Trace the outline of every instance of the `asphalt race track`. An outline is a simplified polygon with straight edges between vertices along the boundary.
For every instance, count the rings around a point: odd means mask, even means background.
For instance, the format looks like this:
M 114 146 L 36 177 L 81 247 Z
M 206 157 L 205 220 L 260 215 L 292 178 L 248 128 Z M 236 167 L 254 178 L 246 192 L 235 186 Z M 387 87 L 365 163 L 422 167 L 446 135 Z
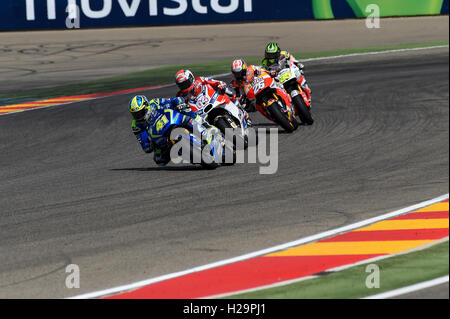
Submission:
M 316 121 L 313 126 L 301 127 L 293 134 L 279 134 L 279 169 L 275 175 L 260 175 L 257 164 L 241 164 L 209 171 L 190 166 L 158 168 L 141 150 L 130 129 L 131 118 L 127 111 L 128 94 L 51 108 L 0 116 L 0 298 L 29 297 L 61 298 L 112 287 L 236 256 L 365 219 L 447 193 L 449 186 L 449 54 L 447 48 L 307 63 L 307 77 L 313 92 L 313 110 Z M 80 266 L 82 288 L 69 290 L 65 286 L 65 266 L 72 263 Z M 173 96 L 176 89 L 172 87 L 145 92 L 149 96 Z M 265 128 L 273 126 L 257 114 L 253 113 L 254 122 Z

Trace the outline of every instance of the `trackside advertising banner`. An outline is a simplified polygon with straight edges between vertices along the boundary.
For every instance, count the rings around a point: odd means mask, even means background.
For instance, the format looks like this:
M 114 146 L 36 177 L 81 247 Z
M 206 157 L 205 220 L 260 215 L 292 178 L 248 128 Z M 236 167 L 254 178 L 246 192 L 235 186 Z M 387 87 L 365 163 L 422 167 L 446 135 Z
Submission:
M 103 27 L 140 26 L 192 24 L 255 21 L 318 19 L 325 19 L 365 17 L 373 13 L 372 9 L 374 4 L 378 6 L 380 16 L 398 16 L 448 14 L 449 10 L 449 0 L 284 0 L 280 1 L 270 0 L 0 0 L 0 31 L 15 30 L 88 28 Z

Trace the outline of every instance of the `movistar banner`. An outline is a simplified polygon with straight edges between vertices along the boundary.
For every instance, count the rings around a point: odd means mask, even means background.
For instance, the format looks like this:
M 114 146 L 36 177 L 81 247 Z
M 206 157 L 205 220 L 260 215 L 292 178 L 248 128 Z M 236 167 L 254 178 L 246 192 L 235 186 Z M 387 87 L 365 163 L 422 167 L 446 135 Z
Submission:
M 449 0 L 284 0 L 280 1 L 268 0 L 0 0 L 0 30 L 64 29 L 69 28 L 84 28 L 130 26 L 172 25 L 233 22 L 283 20 L 322 19 L 365 17 L 373 12 L 367 8 L 374 4 L 378 6 L 380 16 L 394 16 L 448 14 L 449 10 Z

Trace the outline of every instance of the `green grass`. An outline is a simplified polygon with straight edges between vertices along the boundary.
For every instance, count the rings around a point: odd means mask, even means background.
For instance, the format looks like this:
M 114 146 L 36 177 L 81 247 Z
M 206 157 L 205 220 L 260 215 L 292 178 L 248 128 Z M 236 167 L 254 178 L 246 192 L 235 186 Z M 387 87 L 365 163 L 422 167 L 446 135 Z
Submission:
M 229 72 L 230 69 L 231 59 L 198 64 L 180 65 L 162 67 L 149 70 L 101 79 L 85 82 L 67 85 L 4 94 L 0 94 L 0 101 L 9 99 L 22 100 L 43 99 L 57 97 L 96 93 L 102 93 L 153 85 L 173 83 L 175 73 L 181 68 L 187 68 L 193 71 L 194 74 L 208 76 Z M 438 45 L 448 45 L 448 41 L 442 41 L 438 42 L 416 43 L 399 45 L 371 47 L 354 49 L 339 50 L 304 53 L 295 53 L 296 58 L 303 59 L 318 57 L 323 57 L 346 54 L 397 49 L 424 47 Z M 245 57 L 248 63 L 253 64 L 260 64 L 262 57 Z
M 449 274 L 449 241 L 442 243 L 423 250 L 397 256 L 374 262 L 380 268 L 380 288 L 376 288 L 368 289 L 365 284 L 366 278 L 371 273 L 366 273 L 365 270 L 368 264 L 357 266 L 313 279 L 278 287 L 261 290 L 242 294 L 237 294 L 227 298 L 236 299 L 330 299 L 359 298 L 407 286 L 432 279 Z

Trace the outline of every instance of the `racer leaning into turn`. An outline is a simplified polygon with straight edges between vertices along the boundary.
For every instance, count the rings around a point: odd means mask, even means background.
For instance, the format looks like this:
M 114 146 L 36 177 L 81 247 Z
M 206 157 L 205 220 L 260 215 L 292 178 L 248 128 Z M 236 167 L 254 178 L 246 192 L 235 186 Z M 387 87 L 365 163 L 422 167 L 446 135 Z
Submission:
M 293 62 L 299 69 L 301 73 L 301 76 L 299 80 L 299 84 L 306 93 L 308 97 L 309 101 L 311 101 L 311 90 L 306 82 L 304 74 L 304 65 L 297 60 L 292 54 L 287 51 L 282 51 L 278 44 L 274 42 L 270 42 L 265 49 L 265 55 L 262 61 L 262 67 L 270 73 L 272 77 L 276 76 L 277 72 L 277 67 L 282 66 L 286 62 Z
M 202 85 L 209 85 L 213 88 L 220 91 L 223 94 L 225 94 L 232 98 L 232 101 L 235 102 L 233 99 L 234 94 L 233 93 L 228 86 L 226 82 L 220 81 L 205 77 L 199 77 L 195 78 L 192 72 L 189 70 L 180 69 L 175 76 L 175 81 L 179 89 L 176 97 L 183 97 L 187 101 L 192 101 L 196 99 L 202 92 Z M 243 110 L 245 120 L 251 125 L 251 121 L 250 117 L 247 112 L 240 104 L 235 104 Z
M 184 98 L 186 101 L 193 100 L 201 93 L 202 85 L 209 85 L 215 89 L 222 91 L 223 94 L 227 93 L 227 85 L 225 82 L 205 77 L 200 77 L 194 78 L 193 73 L 189 70 L 184 70 L 182 69 L 177 72 L 175 76 L 175 81 L 179 89 L 179 90 L 176 96 Z
M 234 92 L 232 100 L 236 102 L 238 100 L 241 105 L 245 105 L 245 109 L 250 112 L 256 111 L 253 101 L 249 101 L 246 97 L 246 88 L 249 84 L 253 82 L 254 77 L 268 72 L 261 67 L 253 65 L 249 65 L 242 59 L 238 59 L 233 62 L 231 67 L 232 79 L 230 85 L 234 90 Z
M 154 152 L 154 160 L 156 164 L 163 166 L 170 162 L 170 152 L 165 152 L 169 146 L 165 137 L 152 137 L 150 133 L 150 128 L 156 123 L 158 118 L 163 114 L 165 109 L 172 109 L 184 115 L 183 122 L 188 126 L 195 127 L 195 129 L 203 135 L 213 134 L 217 129 L 203 122 L 200 117 L 193 112 L 186 104 L 184 99 L 179 97 L 167 99 L 161 98 L 154 98 L 149 101 L 146 96 L 139 95 L 132 98 L 129 104 L 129 110 L 133 118 L 132 125 L 132 130 L 140 144 L 144 152 L 149 153 Z

